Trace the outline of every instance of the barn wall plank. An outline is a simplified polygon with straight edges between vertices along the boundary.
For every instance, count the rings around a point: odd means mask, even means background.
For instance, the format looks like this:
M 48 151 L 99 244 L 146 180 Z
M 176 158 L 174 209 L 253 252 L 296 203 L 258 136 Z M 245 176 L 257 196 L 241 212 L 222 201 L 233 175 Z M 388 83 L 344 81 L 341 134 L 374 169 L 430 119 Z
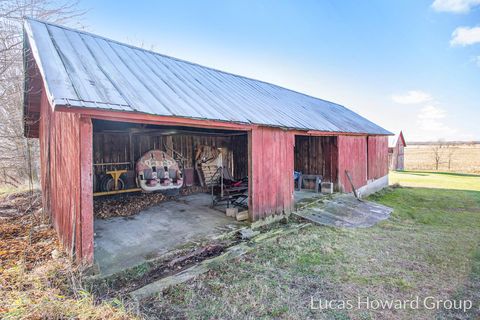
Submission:
M 368 180 L 372 180 L 380 178 L 388 174 L 388 137 L 382 136 L 368 136 Z
M 349 136 L 343 135 L 338 137 L 338 151 L 339 189 L 344 192 L 351 192 L 352 190 L 350 183 L 345 172 L 347 169 L 351 176 L 353 184 L 357 189 L 367 184 L 367 136 Z
M 81 223 L 80 178 L 80 131 L 79 127 L 80 119 L 80 114 L 54 112 L 43 89 L 41 103 L 40 132 L 41 166 L 42 177 L 41 175 L 42 196 L 44 210 L 51 216 L 52 223 L 64 248 L 77 258 L 81 258 L 81 233 L 82 227 Z
M 295 170 L 307 174 L 323 175 L 324 181 L 327 181 L 337 183 L 338 179 L 337 155 L 338 151 L 337 144 L 337 136 L 307 136 L 295 135 Z
M 263 219 L 271 215 L 290 213 L 293 208 L 293 177 L 292 177 L 294 166 L 294 135 L 290 132 L 275 128 L 259 127 L 253 129 L 249 136 L 250 166 L 250 186 L 249 190 L 250 212 L 250 220 L 255 221 Z
M 194 166 L 196 148 L 202 145 L 207 145 L 219 148 L 226 148 L 230 150 L 225 161 L 226 163 L 233 164 L 233 172 L 234 178 L 239 179 L 246 177 L 248 174 L 248 164 L 247 135 L 227 136 L 194 135 L 190 134 L 180 134 L 169 136 L 136 133 L 132 135 L 132 139 L 133 149 L 132 156 L 130 155 L 129 136 L 129 132 L 94 132 L 93 137 L 94 163 L 126 162 L 130 162 L 133 155 L 133 163 L 137 160 L 146 152 L 153 149 L 159 149 L 165 151 L 174 150 L 180 153 L 185 159 L 184 163 L 186 168 L 190 168 Z M 97 174 L 102 173 L 102 167 L 96 165 L 95 172 Z

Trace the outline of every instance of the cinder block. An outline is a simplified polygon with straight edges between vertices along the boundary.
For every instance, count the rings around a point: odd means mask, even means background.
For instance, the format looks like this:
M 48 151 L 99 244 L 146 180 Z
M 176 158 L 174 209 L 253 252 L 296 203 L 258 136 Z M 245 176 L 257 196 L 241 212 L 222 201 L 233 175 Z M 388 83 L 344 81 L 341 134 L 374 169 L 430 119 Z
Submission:
M 236 217 L 237 221 L 243 221 L 248 219 L 248 210 L 247 210 L 237 213 Z
M 227 208 L 226 211 L 226 215 L 229 217 L 236 217 L 238 213 L 238 208 Z
M 321 185 L 321 192 L 323 193 L 332 194 L 333 192 L 333 183 L 329 182 L 322 182 Z

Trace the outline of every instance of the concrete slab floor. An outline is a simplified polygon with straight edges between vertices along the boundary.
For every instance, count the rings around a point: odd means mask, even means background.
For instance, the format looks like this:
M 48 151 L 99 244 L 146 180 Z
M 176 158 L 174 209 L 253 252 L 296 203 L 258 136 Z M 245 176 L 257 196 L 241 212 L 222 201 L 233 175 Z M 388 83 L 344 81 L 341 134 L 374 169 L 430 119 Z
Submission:
M 314 201 L 325 197 L 325 195 L 321 193 L 317 193 L 313 190 L 307 189 L 303 189 L 301 190 L 295 190 L 294 193 L 294 198 L 295 208 L 298 209 Z
M 305 209 L 295 212 L 295 214 L 313 222 L 323 225 L 354 228 L 363 227 L 370 227 L 383 220 L 388 219 L 393 210 L 392 208 L 376 203 L 355 198 L 352 194 L 338 194 L 328 200 L 325 200 Z
M 233 218 L 225 216 L 223 212 L 210 208 L 211 195 L 201 193 L 178 198 L 178 200 L 165 202 L 147 209 L 132 217 L 117 217 L 106 219 L 94 219 L 95 239 L 94 261 L 98 266 L 102 275 L 109 275 L 140 264 L 146 261 L 162 255 L 191 241 L 198 241 L 207 237 L 217 235 L 229 229 L 240 228 L 243 224 L 235 221 Z
M 317 198 L 321 196 L 322 195 L 321 193 L 317 193 L 313 190 L 307 189 L 303 189 L 301 190 L 295 190 L 294 193 L 294 201 L 296 202 L 300 202 L 301 200 L 313 198 Z

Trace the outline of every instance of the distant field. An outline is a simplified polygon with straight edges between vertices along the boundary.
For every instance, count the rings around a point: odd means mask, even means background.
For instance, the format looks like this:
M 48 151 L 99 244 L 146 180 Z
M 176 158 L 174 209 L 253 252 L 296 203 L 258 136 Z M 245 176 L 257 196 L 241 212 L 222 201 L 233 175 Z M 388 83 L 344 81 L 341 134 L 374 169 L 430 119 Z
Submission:
M 470 173 L 480 173 L 480 144 L 462 144 L 458 145 L 446 147 L 440 149 L 441 160 L 440 162 L 439 171 L 446 171 Z M 435 164 L 433 152 L 433 145 L 409 145 L 405 150 L 405 170 L 435 170 Z M 450 170 L 448 167 L 448 158 L 449 148 L 453 148 L 452 160 Z

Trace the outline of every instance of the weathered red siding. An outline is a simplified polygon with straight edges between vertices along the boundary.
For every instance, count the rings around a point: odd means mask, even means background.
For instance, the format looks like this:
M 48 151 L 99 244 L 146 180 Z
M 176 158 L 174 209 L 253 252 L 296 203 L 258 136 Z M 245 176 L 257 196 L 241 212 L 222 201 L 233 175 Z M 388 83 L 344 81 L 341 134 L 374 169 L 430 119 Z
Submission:
M 388 136 L 368 136 L 368 180 L 372 180 L 380 178 L 388 174 Z
M 43 89 L 40 108 L 41 112 L 39 134 L 40 141 L 41 175 L 42 192 L 44 208 L 50 215 L 54 226 L 65 249 L 75 256 L 78 261 L 85 257 L 81 247 L 85 241 L 92 244 L 85 247 L 88 258 L 93 254 L 93 232 L 90 239 L 86 239 L 82 232 L 88 231 L 89 225 L 88 220 L 92 221 L 91 226 L 93 226 L 93 217 L 88 217 L 92 212 L 85 211 L 85 215 L 82 215 L 82 205 L 90 205 L 87 201 L 82 202 L 82 187 L 87 188 L 81 184 L 81 149 L 86 153 L 90 152 L 91 159 L 91 142 L 89 147 L 81 142 L 89 128 L 80 131 L 81 116 L 79 114 L 60 112 L 54 112 Z M 88 172 L 82 171 L 88 178 Z
M 338 175 L 338 159 L 337 136 L 307 136 L 295 135 L 295 170 L 305 174 L 322 175 L 324 180 L 336 184 Z
M 359 188 L 367 184 L 367 140 L 366 136 L 338 136 L 337 145 L 338 143 L 338 157 L 339 162 L 338 166 L 339 172 L 339 189 L 344 192 L 351 192 L 352 190 L 350 183 L 345 172 L 348 170 L 355 188 Z
M 253 221 L 259 220 L 271 215 L 286 213 L 292 212 L 293 206 L 293 192 L 294 188 L 293 181 L 294 159 L 294 135 L 290 132 L 279 129 L 263 127 L 252 128 L 249 138 L 249 144 L 250 186 L 249 190 L 250 198 L 250 219 Z

